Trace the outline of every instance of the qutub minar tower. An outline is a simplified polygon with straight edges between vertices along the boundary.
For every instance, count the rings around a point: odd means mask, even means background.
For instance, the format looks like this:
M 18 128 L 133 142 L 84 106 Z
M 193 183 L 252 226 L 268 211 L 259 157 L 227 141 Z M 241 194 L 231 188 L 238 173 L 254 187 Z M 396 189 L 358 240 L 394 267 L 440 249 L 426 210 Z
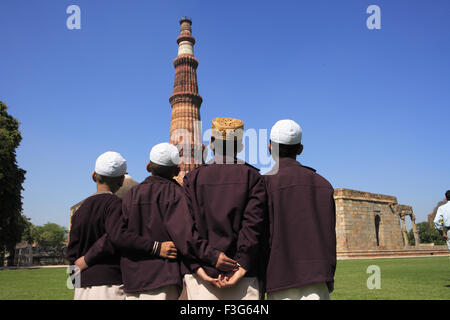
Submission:
M 178 47 L 178 55 L 173 62 L 175 69 L 175 78 L 173 92 L 169 99 L 172 109 L 170 131 L 170 143 L 176 145 L 181 151 L 180 173 L 175 179 L 181 184 L 184 175 L 202 164 L 202 154 L 204 147 L 202 144 L 202 131 L 200 119 L 200 107 L 202 103 L 202 98 L 198 92 L 198 87 L 196 71 L 198 65 L 198 61 L 194 56 L 194 49 L 195 39 L 192 35 L 191 30 L 192 20 L 187 17 L 183 17 L 180 21 L 180 34 L 177 39 Z

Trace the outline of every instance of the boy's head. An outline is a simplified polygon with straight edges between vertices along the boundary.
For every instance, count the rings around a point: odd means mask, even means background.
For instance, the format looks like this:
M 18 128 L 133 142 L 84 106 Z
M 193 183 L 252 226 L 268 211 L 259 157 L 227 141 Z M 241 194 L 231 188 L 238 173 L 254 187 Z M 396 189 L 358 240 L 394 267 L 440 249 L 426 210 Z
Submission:
M 234 157 L 243 150 L 243 136 L 244 124 L 242 120 L 231 118 L 214 118 L 212 122 L 212 129 L 210 145 L 211 149 L 215 155 L 222 155 L 232 157 Z
M 123 185 L 124 177 L 126 173 L 127 169 L 127 165 L 126 161 L 120 154 L 116 152 L 109 151 L 104 153 L 97 158 L 95 166 L 95 170 L 92 174 L 93 180 L 97 183 L 98 187 L 101 186 L 105 189 L 110 191 L 114 193 Z
M 287 120 L 283 120 L 277 121 L 271 130 L 270 137 L 269 151 L 275 159 L 278 158 L 286 158 L 286 157 L 295 159 L 297 155 L 301 154 L 303 150 L 303 145 L 301 144 L 302 134 L 302 129 L 295 121 L 286 119 Z
M 445 194 L 447 201 L 450 201 L 450 190 L 447 190 Z
M 161 143 L 152 147 L 150 154 L 150 161 L 147 165 L 147 171 L 153 173 L 151 174 L 155 176 L 159 176 L 167 179 L 171 179 L 175 176 L 177 176 L 180 170 L 178 166 L 179 162 L 180 162 L 179 151 L 174 145 L 167 143 Z

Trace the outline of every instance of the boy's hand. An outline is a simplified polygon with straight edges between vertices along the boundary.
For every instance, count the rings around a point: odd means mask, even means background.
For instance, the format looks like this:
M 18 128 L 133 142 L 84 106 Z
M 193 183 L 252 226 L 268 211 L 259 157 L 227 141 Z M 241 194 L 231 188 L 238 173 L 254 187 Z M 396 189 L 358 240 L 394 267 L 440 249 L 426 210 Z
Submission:
M 448 238 L 447 234 L 443 233 L 443 238 L 446 240 L 448 240 Z
M 200 267 L 196 272 L 197 276 L 198 276 L 203 280 L 211 285 L 215 287 L 220 288 L 219 282 L 218 279 L 211 278 L 211 277 L 207 275 L 203 268 Z
M 79 258 L 75 261 L 75 265 L 81 270 L 79 271 L 83 271 L 83 270 L 88 268 L 88 266 L 85 261 L 84 256 L 83 256 Z
M 247 270 L 246 270 L 240 266 L 239 266 L 237 270 L 230 276 L 219 275 L 218 281 L 219 285 L 222 288 L 235 286 L 234 285 L 246 274 Z
M 223 252 L 221 252 L 218 259 L 216 264 L 216 268 L 221 271 L 228 272 L 232 271 L 236 271 L 238 266 L 237 261 L 234 260 L 225 255 Z
M 176 259 L 177 257 L 177 250 L 174 243 L 171 241 L 161 242 L 160 257 L 170 259 Z

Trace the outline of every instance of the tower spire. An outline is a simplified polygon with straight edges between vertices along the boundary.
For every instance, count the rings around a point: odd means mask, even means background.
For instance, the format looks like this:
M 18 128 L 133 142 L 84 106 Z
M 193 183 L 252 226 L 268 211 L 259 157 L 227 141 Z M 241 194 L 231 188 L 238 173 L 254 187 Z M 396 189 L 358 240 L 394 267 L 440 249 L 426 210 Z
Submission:
M 172 109 L 170 132 L 170 142 L 178 147 L 181 151 L 180 174 L 175 178 L 180 184 L 185 174 L 190 171 L 201 165 L 202 161 L 202 136 L 200 120 L 200 108 L 202 99 L 198 92 L 198 88 L 196 70 L 198 66 L 198 61 L 194 56 L 194 49 L 195 39 L 192 35 L 191 24 L 192 26 L 192 20 L 186 16 L 180 19 L 180 34 L 177 39 L 178 47 L 178 55 L 173 62 L 175 69 L 175 78 L 173 92 L 169 99 Z

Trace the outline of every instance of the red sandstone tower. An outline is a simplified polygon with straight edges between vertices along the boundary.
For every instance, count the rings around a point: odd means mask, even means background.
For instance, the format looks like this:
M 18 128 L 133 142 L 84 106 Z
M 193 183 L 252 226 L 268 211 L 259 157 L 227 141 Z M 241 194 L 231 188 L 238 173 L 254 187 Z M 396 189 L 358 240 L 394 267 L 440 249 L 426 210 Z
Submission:
M 194 56 L 193 48 L 195 40 L 191 33 L 191 26 L 192 22 L 188 17 L 184 17 L 180 21 L 181 28 L 179 37 L 177 38 L 178 48 L 178 56 L 174 59 L 175 77 L 173 93 L 169 99 L 172 109 L 170 133 L 170 143 L 175 145 L 179 148 L 181 157 L 180 169 L 180 173 L 176 179 L 180 184 L 186 173 L 194 169 L 202 164 L 202 132 L 200 118 L 200 108 L 202 99 L 198 92 L 198 88 L 196 70 L 198 65 L 198 61 Z

